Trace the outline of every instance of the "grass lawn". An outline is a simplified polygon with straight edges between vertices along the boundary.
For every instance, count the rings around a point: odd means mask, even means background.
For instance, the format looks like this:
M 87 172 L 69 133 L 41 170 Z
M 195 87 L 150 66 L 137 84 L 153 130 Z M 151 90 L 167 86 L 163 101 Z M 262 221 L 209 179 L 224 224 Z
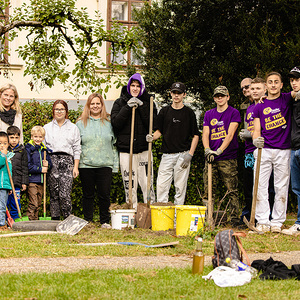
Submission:
M 143 229 L 131 229 L 119 230 L 101 229 L 98 223 L 88 225 L 84 228 L 75 236 L 62 235 L 60 234 L 35 236 L 16 237 L 4 238 L 0 236 L 0 258 L 33 257 L 44 257 L 91 256 L 100 256 L 107 255 L 114 256 L 173 255 L 192 255 L 195 245 L 194 237 L 189 236 L 183 237 L 177 237 L 174 231 L 155 231 Z M 269 233 L 264 235 L 249 234 L 241 240 L 245 249 L 248 253 L 262 252 L 272 252 L 300 250 L 300 236 L 289 236 L 281 234 Z M 179 241 L 179 245 L 173 248 L 146 248 L 142 246 L 118 246 L 114 245 L 91 247 L 77 246 L 74 244 L 83 243 L 123 242 L 137 242 L 147 244 L 158 244 L 170 242 Z M 214 236 L 207 231 L 204 236 L 203 249 L 204 254 L 210 256 L 213 254 Z M 289 216 L 290 220 L 286 221 L 287 226 L 293 225 L 295 216 Z M 7 231 L 1 234 L 11 233 L 11 231 Z
M 266 299 L 300 299 L 299 281 L 293 280 L 271 281 L 273 280 L 263 281 L 254 278 L 250 283 L 243 286 L 222 288 L 215 285 L 213 281 L 206 281 L 200 276 L 191 274 L 191 268 L 179 269 L 165 268 L 154 270 L 111 270 L 107 271 L 99 270 L 85 270 L 74 273 L 63 273 L 41 274 L 31 273 L 23 275 L 18 275 L 8 274 L 0 277 L 0 298 L 3 299 L 183 299 Z M 204 274 L 208 274 L 212 269 L 212 267 L 205 267 Z

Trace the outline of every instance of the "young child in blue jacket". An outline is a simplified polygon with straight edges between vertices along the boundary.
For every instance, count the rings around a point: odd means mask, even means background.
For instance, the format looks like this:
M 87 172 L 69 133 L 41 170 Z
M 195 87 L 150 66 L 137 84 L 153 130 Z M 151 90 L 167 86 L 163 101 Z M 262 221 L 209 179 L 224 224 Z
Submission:
M 9 142 L 6 132 L 1 131 L 0 134 L 0 189 L 0 230 L 5 230 L 7 229 L 6 222 L 6 206 L 8 198 L 8 196 L 12 189 L 6 164 L 6 159 L 7 159 L 10 170 L 11 173 L 12 171 L 12 167 L 10 159 L 14 156 L 14 153 L 12 153 L 8 152 Z
M 52 165 L 49 153 L 53 152 L 45 146 L 42 141 L 44 140 L 45 136 L 45 131 L 43 127 L 39 126 L 34 126 L 31 130 L 31 140 L 26 144 L 25 148 L 27 152 L 28 162 L 29 183 L 28 187 L 29 205 L 28 203 L 27 215 L 30 220 L 38 220 L 38 214 L 42 203 L 43 193 L 43 174 L 47 172 L 52 166 Z M 44 153 L 46 150 L 46 160 L 44 160 Z

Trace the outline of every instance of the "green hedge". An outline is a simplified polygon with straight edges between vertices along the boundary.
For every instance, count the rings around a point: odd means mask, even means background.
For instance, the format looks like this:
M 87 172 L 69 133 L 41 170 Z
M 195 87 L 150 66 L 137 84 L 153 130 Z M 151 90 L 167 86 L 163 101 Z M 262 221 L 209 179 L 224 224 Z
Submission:
M 39 125 L 43 126 L 52 120 L 52 108 L 53 102 L 46 102 L 48 101 L 39 102 L 33 100 L 22 104 L 23 120 L 24 143 L 27 143 L 30 139 L 30 130 L 35 125 Z M 196 205 L 202 205 L 203 182 L 204 152 L 201 140 L 201 138 L 192 161 L 192 164 L 188 181 L 187 194 L 185 204 Z M 121 204 L 125 202 L 125 196 L 121 173 L 113 175 L 111 191 L 111 202 Z M 73 213 L 82 218 L 82 204 L 81 206 L 82 192 L 79 176 L 74 180 L 72 193 Z M 157 173 L 162 153 L 160 152 L 161 142 L 161 138 L 153 144 L 154 185 L 155 190 L 156 188 L 156 183 Z M 242 174 L 243 164 L 244 145 L 240 142 L 239 157 L 239 173 Z M 69 117 L 71 121 L 75 123 L 76 120 L 80 115 L 82 111 L 82 106 L 77 111 L 73 110 L 69 110 Z M 240 174 L 239 179 L 239 192 L 241 207 L 244 199 L 242 177 Z M 22 204 L 22 213 L 26 212 L 28 201 L 27 193 L 23 193 L 21 202 Z M 290 195 L 289 208 L 296 212 L 296 207 L 297 205 L 295 195 Z M 219 185 L 217 193 L 217 198 L 222 198 L 226 191 L 223 185 Z M 170 200 L 173 201 L 175 192 L 173 184 L 170 190 Z M 47 215 L 50 215 L 49 208 L 49 193 L 47 196 Z M 138 196 L 140 202 L 143 198 L 140 189 L 138 189 Z M 95 208 L 95 219 L 98 216 L 97 205 Z

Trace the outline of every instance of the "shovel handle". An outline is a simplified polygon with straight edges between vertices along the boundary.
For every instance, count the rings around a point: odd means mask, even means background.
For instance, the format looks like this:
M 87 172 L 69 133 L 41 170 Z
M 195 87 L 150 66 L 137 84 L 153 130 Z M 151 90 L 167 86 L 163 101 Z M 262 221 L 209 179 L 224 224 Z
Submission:
M 207 163 L 208 165 L 208 224 L 210 229 L 213 230 L 214 225 L 213 216 L 213 211 L 212 194 L 212 165 L 211 163 Z
M 44 173 L 43 176 L 43 203 L 44 201 L 43 205 L 44 219 L 46 216 L 46 173 Z M 46 149 L 44 152 L 44 160 L 46 160 Z
M 19 217 L 22 219 L 21 213 L 18 201 L 15 190 L 13 182 L 12 177 L 9 166 L 8 161 L 6 155 L 5 157 L 5 161 L 9 178 L 13 193 L 14 198 L 18 213 Z
M 129 166 L 129 192 L 128 199 L 130 208 L 134 207 L 133 206 L 132 197 L 132 169 L 133 151 L 134 132 L 135 116 L 135 111 L 136 107 L 133 107 L 132 110 L 131 129 L 130 143 L 130 147 Z
M 150 207 L 151 195 L 151 176 L 152 166 L 151 162 L 152 154 L 152 143 L 148 143 L 148 160 L 147 185 L 147 205 L 148 209 Z M 153 128 L 153 96 L 151 96 L 150 99 L 150 110 L 149 129 L 149 134 L 152 134 Z

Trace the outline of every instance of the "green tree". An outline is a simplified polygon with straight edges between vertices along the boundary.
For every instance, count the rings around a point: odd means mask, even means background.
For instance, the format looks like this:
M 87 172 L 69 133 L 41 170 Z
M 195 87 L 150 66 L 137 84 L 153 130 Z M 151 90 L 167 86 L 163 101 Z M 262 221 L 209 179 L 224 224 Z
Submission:
M 300 25 L 299 0 L 249 0 L 245 1 L 237 0 L 162 0 L 145 6 L 137 15 L 140 26 L 140 37 L 146 49 L 143 56 L 145 65 L 146 80 L 149 88 L 165 96 L 172 82 L 181 81 L 186 83 L 190 92 L 194 94 L 195 98 L 201 98 L 201 102 L 207 110 L 212 104 L 212 91 L 218 84 L 224 84 L 229 88 L 231 95 L 231 104 L 240 100 L 239 82 L 244 77 L 263 76 L 268 70 L 277 70 L 284 75 L 292 67 L 299 64 L 300 34 Z
M 113 51 L 125 53 L 137 44 L 135 37 L 135 29 L 129 30 L 122 28 L 120 24 L 114 23 L 111 30 L 105 30 L 104 21 L 96 11 L 94 18 L 90 16 L 85 7 L 78 9 L 75 5 L 77 0 L 30 0 L 28 6 L 25 2 L 8 17 L 4 11 L 9 4 L 9 0 L 0 0 L 0 36 L 4 46 L 4 40 L 8 38 L 8 32 L 10 41 L 16 38 L 20 31 L 26 29 L 27 44 L 18 47 L 19 56 L 26 62 L 24 74 L 33 76 L 30 82 L 32 88 L 47 86 L 52 87 L 56 81 L 62 83 L 68 91 L 76 95 L 82 90 L 84 95 L 89 91 L 108 91 L 113 73 L 121 66 L 110 64 L 111 73 L 104 76 L 95 71 L 102 67 L 106 67 L 106 63 L 100 58 L 99 49 L 105 42 L 110 42 L 113 46 Z M 75 56 L 75 66 L 69 66 L 70 56 Z M 3 50 L 9 54 L 8 49 Z

